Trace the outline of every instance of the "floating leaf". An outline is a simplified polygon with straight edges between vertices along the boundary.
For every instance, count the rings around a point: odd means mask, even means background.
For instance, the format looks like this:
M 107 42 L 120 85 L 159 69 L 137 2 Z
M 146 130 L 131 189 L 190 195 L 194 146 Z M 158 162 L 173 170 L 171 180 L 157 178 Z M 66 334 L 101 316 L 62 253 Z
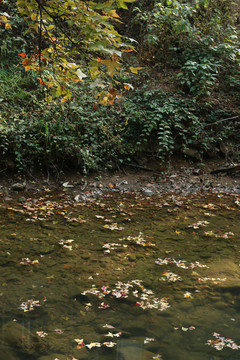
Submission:
M 104 336 L 113 337 L 120 337 L 122 334 L 122 332 L 114 333 L 116 334 L 109 332 L 107 332 L 109 333 Z
M 112 329 L 114 328 L 114 326 L 106 324 L 102 326 L 105 328 Z
M 215 332 L 214 331 L 213 336 L 216 338 L 213 340 L 207 340 L 207 343 L 205 344 L 212 346 L 210 347 L 214 347 L 217 350 L 221 350 L 226 347 L 229 348 L 231 348 L 233 350 L 239 350 L 240 348 L 240 346 L 235 343 L 232 339 L 223 337 L 219 334 Z
M 155 339 L 153 338 L 147 338 L 144 340 L 144 344 L 146 344 L 150 342 L 155 341 Z
M 42 331 L 36 331 L 36 334 L 40 337 L 44 337 L 48 335 L 46 332 Z
M 118 343 L 110 342 L 105 342 L 101 345 L 103 345 L 107 347 L 112 347 L 116 345 Z
M 90 349 L 94 347 L 101 347 L 101 343 L 97 342 L 93 342 L 89 344 L 84 345 Z

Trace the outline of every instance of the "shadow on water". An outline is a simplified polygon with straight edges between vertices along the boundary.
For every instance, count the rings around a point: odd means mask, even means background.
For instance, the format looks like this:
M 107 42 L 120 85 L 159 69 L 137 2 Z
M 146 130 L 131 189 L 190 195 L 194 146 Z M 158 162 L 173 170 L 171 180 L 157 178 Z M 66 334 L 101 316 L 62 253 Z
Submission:
M 110 194 L 103 198 L 83 203 L 73 203 L 66 194 L 56 197 L 47 194 L 38 199 L 29 199 L 24 205 L 13 201 L 0 206 L 0 309 L 2 318 L 0 332 L 0 360 L 147 360 L 152 359 L 175 360 L 240 360 L 240 317 L 239 313 L 240 273 L 240 222 L 239 199 L 234 195 L 197 195 L 186 197 L 172 195 L 148 197 L 135 193 L 127 195 Z

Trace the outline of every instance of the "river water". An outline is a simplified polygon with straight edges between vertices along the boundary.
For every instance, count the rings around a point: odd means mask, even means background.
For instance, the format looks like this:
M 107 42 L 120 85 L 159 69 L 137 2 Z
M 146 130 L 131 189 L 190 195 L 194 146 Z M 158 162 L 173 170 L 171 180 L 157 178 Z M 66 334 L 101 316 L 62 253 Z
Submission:
M 76 203 L 66 194 L 52 194 L 47 192 L 33 196 L 22 204 L 15 199 L 2 202 L 0 208 L 0 308 L 1 312 L 0 345 L 0 360 L 116 360 L 142 360 L 153 359 L 176 360 L 225 360 L 240 359 L 240 197 L 233 194 L 192 195 L 185 197 L 170 195 L 148 197 L 136 192 L 123 194 L 111 192 L 100 198 L 91 197 Z

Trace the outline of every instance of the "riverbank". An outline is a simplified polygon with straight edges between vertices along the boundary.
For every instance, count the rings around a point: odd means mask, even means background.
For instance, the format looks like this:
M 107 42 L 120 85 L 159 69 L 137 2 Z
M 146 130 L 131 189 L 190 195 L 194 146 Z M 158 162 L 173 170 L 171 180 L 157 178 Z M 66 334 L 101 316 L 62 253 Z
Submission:
M 60 174 L 56 177 L 48 175 L 43 175 L 33 174 L 27 177 L 22 177 L 12 174 L 5 174 L 0 180 L 0 196 L 6 200 L 19 196 L 19 201 L 23 201 L 33 194 L 43 192 L 66 192 L 76 201 L 90 197 L 100 196 L 109 191 L 122 192 L 139 191 L 149 196 L 166 193 L 173 193 L 183 195 L 193 194 L 203 192 L 240 193 L 240 170 L 233 171 L 221 170 L 235 168 L 232 164 L 227 164 L 222 160 L 207 161 L 204 163 L 198 164 L 188 161 L 176 159 L 172 162 L 163 166 L 156 162 L 148 163 L 147 167 L 132 164 L 124 167 L 113 173 L 108 172 L 93 174 L 86 176 L 77 172 L 65 174 Z

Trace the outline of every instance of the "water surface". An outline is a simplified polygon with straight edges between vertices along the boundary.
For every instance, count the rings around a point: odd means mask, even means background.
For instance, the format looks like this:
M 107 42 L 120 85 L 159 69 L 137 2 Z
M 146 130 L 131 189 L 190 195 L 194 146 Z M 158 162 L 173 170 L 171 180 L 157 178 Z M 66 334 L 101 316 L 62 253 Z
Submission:
M 35 195 L 24 204 L 20 204 L 15 200 L 1 203 L 0 212 L 0 307 L 1 311 L 0 360 L 70 360 L 74 359 L 129 360 L 161 359 L 170 360 L 224 360 L 240 359 L 240 301 L 240 199 L 235 195 L 212 194 L 196 195 L 185 197 L 174 195 L 147 197 L 137 193 L 121 194 L 112 192 L 101 198 L 89 197 L 88 201 L 77 203 L 65 194 L 47 194 Z

